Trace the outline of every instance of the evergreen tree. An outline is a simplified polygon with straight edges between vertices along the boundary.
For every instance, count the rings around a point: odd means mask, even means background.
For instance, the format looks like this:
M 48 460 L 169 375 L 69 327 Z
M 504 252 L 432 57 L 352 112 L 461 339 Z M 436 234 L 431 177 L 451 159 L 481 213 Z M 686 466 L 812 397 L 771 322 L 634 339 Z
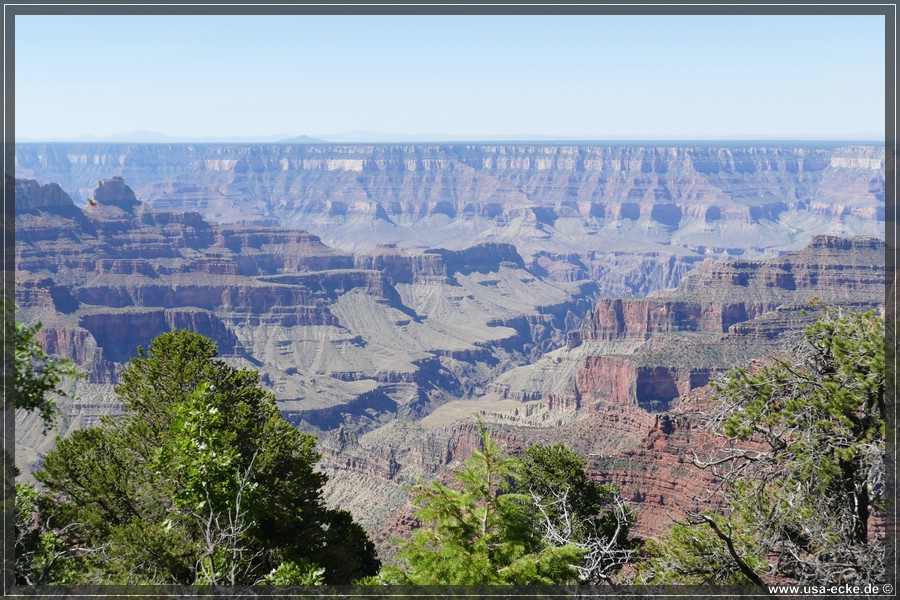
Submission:
M 644 582 L 687 583 L 718 582 L 764 584 L 775 581 L 823 584 L 869 583 L 881 580 L 885 573 L 885 544 L 871 533 L 873 515 L 884 508 L 885 376 L 884 320 L 874 312 L 845 315 L 829 310 L 805 332 L 804 340 L 794 351 L 795 361 L 783 360 L 754 372 L 738 369 L 716 388 L 723 410 L 710 420 L 729 441 L 716 455 L 695 464 L 719 475 L 723 510 L 687 514 L 685 522 L 674 526 L 669 536 L 650 546 L 650 561 L 641 567 Z
M 71 559 L 79 562 L 79 581 L 89 583 L 255 584 L 270 581 L 308 581 L 308 574 L 324 568 L 322 581 L 341 584 L 377 572 L 379 564 L 370 540 L 346 514 L 325 509 L 320 491 L 327 478 L 312 468 L 318 459 L 313 436 L 299 432 L 278 414 L 273 396 L 258 385 L 257 372 L 233 367 L 216 358 L 216 346 L 205 337 L 182 330 L 159 336 L 126 366 L 116 392 L 126 411 L 122 418 L 104 418 L 100 427 L 75 431 L 56 445 L 35 477 L 45 485 L 56 508 L 56 526 L 67 528 L 67 540 L 85 550 Z M 331 528 L 353 532 L 344 539 L 337 539 Z
M 629 538 L 630 529 L 636 519 L 619 495 L 616 484 L 599 484 L 589 478 L 585 470 L 587 461 L 560 442 L 552 446 L 533 445 L 524 453 L 522 464 L 521 490 L 529 494 L 535 507 L 543 519 L 541 524 L 545 541 L 559 546 L 573 544 L 582 549 L 584 553 L 576 568 L 581 582 L 594 584 L 607 583 L 630 560 L 638 544 Z
M 514 491 L 521 476 L 521 463 L 517 460 L 506 456 L 482 426 L 481 446 L 455 475 L 457 486 L 451 487 L 438 482 L 420 486 L 415 492 L 414 501 L 418 508 L 417 515 L 424 525 L 403 546 L 399 555 L 406 567 L 384 567 L 380 579 L 386 582 L 423 585 L 550 584 L 575 581 L 577 577 L 575 566 L 583 551 L 572 544 L 557 546 L 543 542 L 538 516 L 528 496 Z

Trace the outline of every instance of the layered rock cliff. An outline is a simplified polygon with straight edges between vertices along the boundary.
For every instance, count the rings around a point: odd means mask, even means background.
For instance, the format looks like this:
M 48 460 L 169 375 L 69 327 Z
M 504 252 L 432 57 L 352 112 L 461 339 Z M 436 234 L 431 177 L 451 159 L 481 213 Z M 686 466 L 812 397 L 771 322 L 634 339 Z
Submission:
M 206 210 L 228 200 L 249 216 L 286 222 L 305 212 L 338 216 L 359 213 L 388 218 L 429 215 L 495 217 L 527 212 L 536 224 L 552 225 L 560 218 L 648 219 L 675 228 L 683 217 L 708 221 L 773 219 L 780 212 L 799 209 L 839 216 L 850 212 L 866 218 L 878 218 L 876 201 L 884 198 L 884 150 L 877 146 L 839 147 L 806 143 L 761 146 L 750 144 L 697 145 L 433 144 L 402 145 L 80 144 L 17 144 L 16 153 L 17 177 L 55 181 L 81 199 L 89 196 L 95 180 L 112 175 L 124 176 L 145 200 L 169 208 L 197 208 L 195 199 L 207 192 Z
M 610 294 L 644 295 L 658 288 L 674 287 L 699 256 L 751 256 L 801 248 L 816 234 L 884 236 L 884 151 L 878 146 L 837 147 L 823 144 L 634 145 L 434 144 L 404 145 L 20 144 L 15 147 L 17 176 L 56 182 L 81 202 L 92 196 L 95 180 L 116 175 L 128 180 L 141 200 L 159 210 L 199 212 L 208 222 L 299 226 L 319 236 L 327 244 L 349 251 L 371 251 L 379 244 L 398 244 L 406 248 L 446 248 L 458 251 L 480 242 L 512 243 L 529 267 L 556 281 L 593 280 Z
M 644 298 L 601 298 L 587 315 L 579 330 L 569 335 L 569 349 L 554 353 L 553 360 L 570 366 L 548 368 L 549 357 L 536 364 L 500 377 L 492 388 L 503 396 L 531 400 L 541 398 L 582 408 L 598 401 L 620 404 L 636 404 L 648 408 L 665 408 L 669 402 L 707 383 L 716 373 L 784 346 L 815 317 L 810 302 L 863 311 L 883 304 L 885 280 L 884 243 L 874 238 L 841 238 L 819 235 L 803 250 L 771 259 L 753 260 L 705 261 L 685 277 L 678 289 L 658 291 Z
M 140 201 L 120 178 L 99 181 L 88 205 L 80 209 L 57 185 L 17 182 L 16 297 L 22 309 L 19 319 L 44 323 L 40 338 L 49 352 L 73 358 L 89 376 L 79 384 L 68 422 L 117 410 L 110 392 L 125 363 L 160 333 L 178 328 L 192 329 L 216 341 L 221 355 L 261 370 L 262 380 L 275 391 L 283 413 L 299 426 L 317 431 L 346 426 L 361 432 L 399 415 L 422 416 L 449 399 L 477 395 L 496 373 L 564 344 L 566 330 L 580 323 L 598 289 L 590 280 L 556 283 L 533 275 L 513 245 L 487 242 L 458 250 L 409 251 L 389 244 L 356 256 L 327 246 L 317 236 L 296 228 L 209 223 L 199 213 L 160 211 Z
M 361 500 L 348 500 L 343 482 L 354 481 L 361 463 L 339 463 L 328 448 L 325 461 L 335 476 L 328 493 L 347 502 L 362 519 L 378 530 L 386 549 L 390 532 L 416 526 L 411 507 L 395 490 L 421 477 L 443 476 L 441 470 L 457 466 L 467 457 L 466 427 L 479 417 L 512 452 L 532 444 L 563 441 L 587 458 L 592 477 L 621 486 L 623 497 L 639 512 L 637 535 L 658 535 L 682 514 L 680 507 L 704 508 L 712 480 L 691 464 L 694 453 L 701 456 L 718 442 L 697 415 L 711 406 L 707 384 L 726 370 L 760 358 L 784 356 L 816 314 L 810 300 L 850 310 L 878 309 L 884 301 L 884 244 L 876 239 L 821 236 L 803 250 L 773 259 L 707 262 L 687 276 L 678 289 L 657 292 L 646 298 L 600 299 L 567 346 L 544 354 L 532 364 L 516 367 L 498 376 L 483 395 L 464 402 L 448 402 L 414 424 L 391 424 L 355 440 L 349 452 L 355 456 L 371 456 L 390 439 L 396 442 L 388 470 L 381 462 L 365 462 L 366 485 L 391 499 L 376 511 Z M 785 285 L 783 273 L 793 274 L 793 284 Z
M 595 306 L 581 330 L 583 341 L 634 338 L 646 340 L 656 335 L 679 331 L 727 332 L 733 325 L 753 319 L 786 304 L 799 305 L 817 296 L 826 304 L 869 306 L 882 300 L 885 278 L 883 241 L 871 238 L 844 239 L 831 236 L 817 236 L 804 250 L 766 261 L 735 260 L 727 261 L 705 261 L 675 290 L 657 292 L 646 298 L 602 299 Z

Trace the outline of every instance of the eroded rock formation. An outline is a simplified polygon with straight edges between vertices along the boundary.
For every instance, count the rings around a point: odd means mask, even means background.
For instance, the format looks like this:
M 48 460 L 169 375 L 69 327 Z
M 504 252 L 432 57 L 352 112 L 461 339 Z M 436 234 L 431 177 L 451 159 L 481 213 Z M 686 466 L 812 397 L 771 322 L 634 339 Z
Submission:
M 825 144 L 716 145 L 414 144 L 381 145 L 301 144 L 243 145 L 239 144 L 18 144 L 15 151 L 18 176 L 57 182 L 81 203 L 93 195 L 96 180 L 114 175 L 126 178 L 141 200 L 158 210 L 199 212 L 208 222 L 300 227 L 320 237 L 326 244 L 352 252 L 370 252 L 379 244 L 397 244 L 404 248 L 463 250 L 481 242 L 514 244 L 518 254 L 535 274 L 557 281 L 593 280 L 608 294 L 642 296 L 656 289 L 675 287 L 692 264 L 704 256 L 756 256 L 804 247 L 813 236 L 820 233 L 884 235 L 884 150 L 876 145 L 844 147 Z M 115 178 L 106 185 L 112 194 Z
M 657 292 L 646 298 L 608 298 L 599 300 L 568 345 L 543 355 L 535 363 L 514 368 L 497 377 L 484 396 L 465 402 L 449 402 L 418 423 L 419 435 L 396 436 L 418 450 L 398 455 L 391 474 L 371 472 L 388 489 L 411 474 L 433 473 L 433 465 L 446 463 L 448 458 L 465 459 L 451 434 L 459 424 L 479 417 L 513 450 L 532 444 L 563 441 L 588 458 L 591 474 L 599 480 L 618 483 L 626 499 L 639 511 L 638 535 L 657 535 L 682 514 L 679 507 L 704 508 L 712 480 L 691 463 L 695 452 L 700 457 L 717 442 L 705 426 L 701 413 L 711 407 L 707 383 L 728 369 L 747 364 L 760 357 L 789 356 L 791 346 L 816 317 L 810 301 L 857 311 L 882 306 L 885 276 L 883 242 L 874 238 L 816 237 L 806 249 L 771 259 L 706 262 L 687 276 L 677 289 Z M 390 528 L 413 527 L 412 508 L 399 499 L 394 514 L 377 516 L 385 539 Z M 373 432 L 359 440 L 358 452 L 364 453 L 384 440 Z M 442 432 L 446 444 L 416 443 L 435 436 Z M 431 457 L 427 461 L 407 459 L 419 452 Z M 792 284 L 784 285 L 783 273 L 793 274 Z M 377 433 L 387 437 L 387 427 Z
M 297 228 L 208 223 L 199 213 L 162 211 L 140 201 L 121 179 L 100 180 L 89 204 L 80 209 L 58 186 L 18 181 L 16 297 L 22 308 L 20 319 L 43 322 L 41 339 L 49 353 L 72 357 L 89 376 L 79 384 L 68 422 L 75 422 L 81 410 L 114 412 L 117 408 L 110 392 L 126 362 L 160 333 L 178 328 L 192 329 L 216 341 L 221 355 L 260 370 L 263 381 L 275 391 L 284 414 L 301 427 L 324 431 L 346 426 L 361 432 L 399 415 L 420 417 L 449 399 L 477 395 L 496 373 L 565 343 L 565 331 L 579 324 L 598 289 L 591 280 L 563 283 L 545 282 L 530 272 L 513 245 L 487 242 L 459 250 L 433 249 L 418 251 L 387 245 L 356 255 L 325 246 L 319 237 Z

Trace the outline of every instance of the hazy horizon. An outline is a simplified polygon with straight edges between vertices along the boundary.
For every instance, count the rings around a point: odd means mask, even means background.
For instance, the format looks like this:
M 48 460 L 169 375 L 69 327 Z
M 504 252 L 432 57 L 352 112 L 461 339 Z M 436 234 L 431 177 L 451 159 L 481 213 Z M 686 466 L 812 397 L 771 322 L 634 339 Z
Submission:
M 37 139 L 17 137 L 16 143 L 123 143 L 127 144 L 180 143 L 226 143 L 331 144 L 360 143 L 380 144 L 401 143 L 440 144 L 444 143 L 495 142 L 574 143 L 628 143 L 651 142 L 715 142 L 730 143 L 753 142 L 791 142 L 804 143 L 849 142 L 883 144 L 885 135 L 867 132 L 846 136 L 812 136 L 781 134 L 763 135 L 736 135 L 716 137 L 662 136 L 651 138 L 640 136 L 622 136 L 614 138 L 599 136 L 568 137 L 564 136 L 519 134 L 505 135 L 490 135 L 478 134 L 454 136 L 443 134 L 404 135 L 387 132 L 362 131 L 333 134 L 304 134 L 294 135 L 284 134 L 248 136 L 208 136 L 182 137 L 154 131 L 120 132 L 106 136 L 85 135 L 68 138 L 53 138 Z

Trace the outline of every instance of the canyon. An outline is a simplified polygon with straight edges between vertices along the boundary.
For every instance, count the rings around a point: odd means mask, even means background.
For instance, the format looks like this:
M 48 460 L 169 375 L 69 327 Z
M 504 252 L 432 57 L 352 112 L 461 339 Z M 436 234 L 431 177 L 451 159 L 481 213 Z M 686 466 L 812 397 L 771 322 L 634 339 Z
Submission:
M 589 469 L 597 480 L 617 483 L 639 513 L 637 531 L 642 535 L 660 534 L 679 514 L 678 505 L 698 509 L 713 479 L 692 466 L 691 456 L 701 456 L 719 442 L 706 425 L 715 401 L 708 385 L 734 367 L 749 366 L 778 358 L 790 358 L 790 350 L 824 305 L 851 311 L 884 310 L 884 243 L 875 238 L 818 236 L 805 249 L 773 259 L 706 261 L 685 277 L 678 289 L 657 291 L 644 298 L 604 298 L 598 301 L 565 346 L 546 353 L 530 364 L 518 366 L 498 375 L 485 393 L 476 398 L 448 402 L 415 423 L 390 423 L 376 431 L 341 441 L 339 433 L 326 447 L 335 482 L 347 481 L 343 472 L 368 473 L 368 485 L 386 498 L 397 497 L 392 482 L 401 487 L 460 463 L 477 441 L 471 422 L 479 418 L 514 452 L 535 443 L 563 441 L 588 458 Z M 389 438 L 405 441 L 381 462 L 335 461 L 336 456 L 375 456 Z M 400 503 L 381 534 L 387 540 L 390 531 L 412 524 L 410 506 Z M 787 286 L 784 272 L 794 274 L 793 284 Z M 347 491 L 338 490 L 340 499 L 350 501 Z M 359 514 L 372 510 L 360 505 Z M 381 513 L 373 519 L 385 523 Z
M 119 410 L 112 390 L 125 363 L 161 332 L 187 327 L 216 341 L 221 357 L 259 370 L 263 382 L 275 392 L 283 415 L 302 428 L 324 432 L 344 423 L 362 431 L 392 418 L 421 416 L 450 398 L 479 395 L 494 373 L 528 361 L 565 342 L 565 332 L 584 317 L 598 288 L 594 281 L 545 282 L 527 270 L 513 245 L 488 242 L 462 250 L 409 251 L 386 244 L 356 256 L 324 245 L 317 236 L 291 228 L 210 224 L 197 213 L 160 211 L 144 206 L 121 178 L 102 180 L 93 194 L 95 205 L 80 209 L 56 185 L 17 180 L 16 295 L 22 320 L 42 323 L 41 339 L 49 353 L 73 358 L 88 376 L 74 384 L 74 402 L 66 408 L 70 416 L 63 428 L 84 426 Z
M 298 227 L 319 236 L 324 244 L 350 252 L 366 251 L 390 242 L 408 249 L 448 248 L 456 251 L 484 242 L 513 243 L 528 267 L 545 278 L 570 281 L 584 278 L 599 281 L 610 294 L 645 295 L 654 289 L 673 287 L 699 257 L 755 256 L 800 249 L 816 234 L 884 236 L 884 147 L 785 142 L 765 144 L 465 144 L 365 145 L 307 144 L 16 144 L 16 177 L 58 184 L 81 206 L 90 198 L 98 180 L 120 175 L 146 205 L 160 210 L 198 212 L 210 222 Z M 652 277 L 633 277 L 630 272 L 648 264 L 656 271 Z
M 811 302 L 854 310 L 877 309 L 884 303 L 884 150 L 876 146 L 790 145 L 432 145 L 16 144 L 16 179 L 5 182 L 16 192 L 16 296 L 22 321 L 43 323 L 40 339 L 51 353 L 72 358 L 88 375 L 71 385 L 59 429 L 45 434 L 33 416 L 17 415 L 17 463 L 26 475 L 53 444 L 53 437 L 120 411 L 113 390 L 125 362 L 157 335 L 175 328 L 189 328 L 213 339 L 226 362 L 257 369 L 287 420 L 318 435 L 328 504 L 351 511 L 390 556 L 390 536 L 415 525 L 407 491 L 418 481 L 446 476 L 478 446 L 477 418 L 513 453 L 535 443 L 565 442 L 587 457 L 593 478 L 617 483 L 639 514 L 638 534 L 655 536 L 667 527 L 679 504 L 696 505 L 709 482 L 691 466 L 690 456 L 714 442 L 698 416 L 711 401 L 708 384 L 730 368 L 784 354 L 816 314 Z

